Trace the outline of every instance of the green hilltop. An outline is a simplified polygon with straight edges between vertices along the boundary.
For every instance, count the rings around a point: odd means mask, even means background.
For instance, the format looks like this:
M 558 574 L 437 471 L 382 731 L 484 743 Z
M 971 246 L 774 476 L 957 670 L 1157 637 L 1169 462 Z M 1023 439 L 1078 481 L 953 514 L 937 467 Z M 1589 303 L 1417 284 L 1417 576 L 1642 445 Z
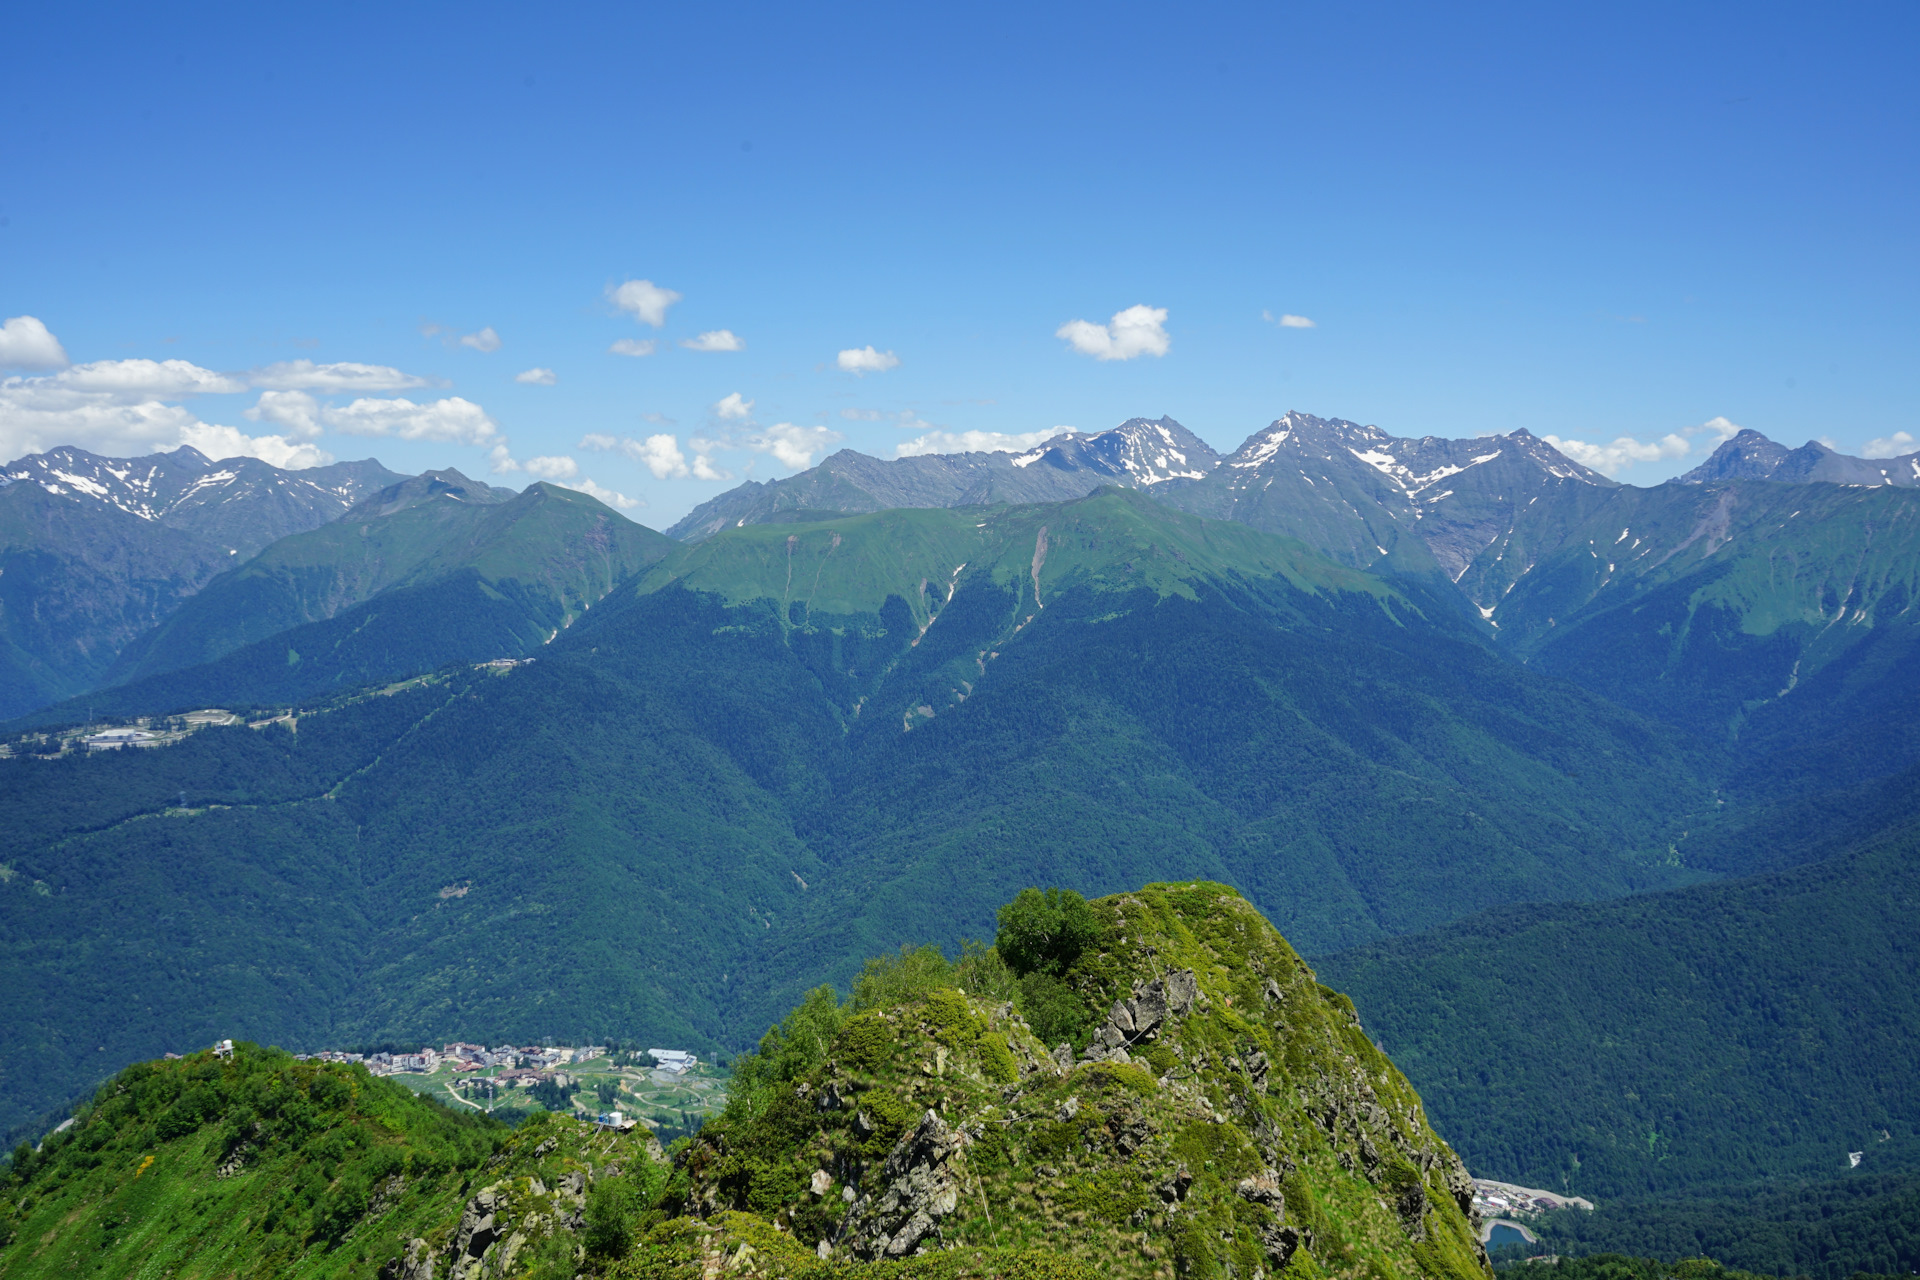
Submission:
M 539 1112 L 513 1131 L 476 1113 L 457 1114 L 356 1066 L 304 1062 L 249 1044 L 124 1069 L 37 1151 L 22 1146 L 0 1183 L 0 1277 L 142 1274 L 429 1277 L 621 1277 L 687 1280 L 719 1274 L 841 1280 L 1092 1280 L 1092 1276 L 1482 1280 L 1490 1274 L 1467 1211 L 1472 1189 L 1464 1167 L 1427 1123 L 1418 1096 L 1362 1032 L 1349 1001 L 1324 986 L 1269 924 L 1229 887 L 1197 882 L 1155 885 L 1091 903 L 1067 892 L 1026 890 L 1001 911 L 996 946 L 969 949 L 956 965 L 928 946 L 870 960 L 844 1005 L 830 988 L 814 991 L 737 1063 L 727 1111 L 666 1160 L 651 1137 Z

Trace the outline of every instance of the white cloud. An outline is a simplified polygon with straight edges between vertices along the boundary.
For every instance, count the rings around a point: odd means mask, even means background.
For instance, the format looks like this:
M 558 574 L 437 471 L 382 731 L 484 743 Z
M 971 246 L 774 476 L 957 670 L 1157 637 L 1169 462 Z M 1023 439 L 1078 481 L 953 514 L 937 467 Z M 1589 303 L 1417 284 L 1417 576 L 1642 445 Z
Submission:
M 792 470 L 803 470 L 813 465 L 813 455 L 844 439 L 842 434 L 823 427 L 780 423 L 747 440 L 747 446 L 756 451 L 770 454 L 778 462 Z
M 690 464 L 673 434 L 660 433 L 643 439 L 620 438 L 598 433 L 590 433 L 582 437 L 578 447 L 592 451 L 617 452 L 646 466 L 657 479 L 693 478 L 703 480 L 730 480 L 733 474 L 715 467 L 707 455 L 708 451 L 716 447 L 716 442 L 693 438 L 688 443 L 696 452 Z
M 319 364 L 306 359 L 274 363 L 246 374 L 248 384 L 256 388 L 278 390 L 306 390 L 324 393 L 363 393 L 414 389 L 434 385 L 430 379 L 407 374 L 393 367 L 351 362 Z
M 1637 463 L 1662 461 L 1686 456 L 1691 450 L 1691 444 L 1680 434 L 1671 433 L 1656 441 L 1644 442 L 1630 436 L 1622 435 L 1609 444 L 1596 444 L 1549 435 L 1542 437 L 1550 444 L 1571 459 L 1605 475 L 1612 476 Z
M 21 383 L 38 380 L 9 379 L 0 384 L 0 458 L 12 458 L 68 444 L 108 457 L 139 457 L 189 444 L 214 459 L 242 456 L 257 457 L 279 466 L 294 468 L 328 464 L 333 457 L 309 443 L 279 435 L 249 436 L 235 428 L 205 423 L 187 408 L 148 398 L 128 403 L 108 394 L 71 394 L 50 404 L 44 394 L 22 389 Z
M 152 361 L 145 358 L 113 361 L 98 361 L 73 366 L 54 374 L 30 379 L 8 378 L 6 386 L 21 388 L 48 404 L 65 398 L 77 404 L 81 398 L 105 397 L 124 404 L 146 399 L 179 399 L 202 394 L 230 394 L 246 390 L 246 384 L 232 377 L 203 368 L 183 360 Z
M 287 429 L 294 438 L 311 439 L 321 434 L 323 429 L 319 420 L 320 406 L 314 397 L 303 391 L 264 391 L 254 407 L 245 411 L 245 416 L 250 420 L 270 423 Z
M 535 367 L 523 371 L 515 376 L 515 381 L 521 384 L 541 386 L 552 386 L 557 384 L 557 376 L 551 368 Z
M 1879 459 L 1894 457 L 1920 450 L 1920 443 L 1911 433 L 1904 431 L 1897 431 L 1888 436 L 1870 440 L 1861 451 L 1864 458 Z
M 7 319 L 0 327 L 0 368 L 36 370 L 65 368 L 70 360 L 61 344 L 39 319 L 33 316 L 23 315 Z
M 328 426 L 348 434 L 486 446 L 501 443 L 497 426 L 480 406 L 461 397 L 450 397 L 420 405 L 403 398 L 385 399 L 360 398 L 343 407 L 323 408 L 320 418 Z
M 674 435 L 662 433 L 647 437 L 644 441 L 628 441 L 624 443 L 636 446 L 628 454 L 646 466 L 657 479 L 678 478 L 689 474 L 685 458 Z
M 627 339 L 618 339 L 610 345 L 608 352 L 633 357 L 643 357 L 653 355 L 657 345 L 655 340 Z
M 585 493 L 601 502 L 623 510 L 631 509 L 645 505 L 641 500 L 628 497 L 622 493 L 603 487 L 588 477 L 570 481 L 563 481 L 561 486 Z
M 1072 431 L 1071 427 L 1057 426 L 1048 430 L 1013 434 L 973 430 L 962 432 L 932 431 L 896 446 L 896 457 L 904 457 L 967 452 L 1022 452 L 1057 436 Z
M 1056 331 L 1056 336 L 1069 342 L 1076 351 L 1102 361 L 1125 360 L 1143 355 L 1164 356 L 1170 348 L 1170 338 L 1164 326 L 1168 316 L 1167 309 L 1137 305 L 1116 313 L 1108 326 L 1075 319 L 1063 325 Z
M 502 345 L 502 341 L 493 327 L 487 326 L 480 331 L 460 337 L 458 341 L 460 345 L 485 353 L 497 351 Z
M 212 459 L 246 456 L 258 458 L 272 465 L 287 469 L 299 469 L 330 464 L 335 460 L 334 456 L 308 441 L 292 440 L 280 435 L 249 436 L 236 428 L 202 423 L 196 423 L 181 430 L 179 443 L 193 447 Z
M 540 478 L 555 481 L 570 479 L 577 476 L 580 470 L 576 461 L 568 456 L 540 456 L 527 459 L 523 465 L 526 472 Z
M 1690 437 L 1705 434 L 1714 434 L 1716 444 L 1726 441 L 1738 433 L 1742 429 L 1724 416 L 1716 416 L 1699 425 L 1683 429 L 1682 435 Z
M 686 349 L 704 352 L 735 352 L 744 350 L 745 342 L 727 328 L 700 333 L 696 338 L 682 340 L 680 345 Z
M 1318 327 L 1316 322 L 1304 316 L 1288 313 L 1276 317 L 1271 311 L 1263 310 L 1262 315 L 1263 319 L 1280 327 L 1287 328 L 1309 329 Z
M 616 307 L 633 315 L 638 321 L 658 330 L 664 325 L 668 308 L 682 299 L 682 295 L 675 291 L 657 286 L 645 279 L 635 279 L 608 288 L 607 295 Z
M 723 421 L 735 420 L 750 422 L 754 401 L 742 397 L 739 392 L 729 394 L 713 405 L 714 416 Z
M 863 348 L 841 350 L 837 356 L 837 365 L 840 370 L 860 375 L 887 371 L 898 366 L 902 362 L 893 351 L 881 352 L 870 345 Z

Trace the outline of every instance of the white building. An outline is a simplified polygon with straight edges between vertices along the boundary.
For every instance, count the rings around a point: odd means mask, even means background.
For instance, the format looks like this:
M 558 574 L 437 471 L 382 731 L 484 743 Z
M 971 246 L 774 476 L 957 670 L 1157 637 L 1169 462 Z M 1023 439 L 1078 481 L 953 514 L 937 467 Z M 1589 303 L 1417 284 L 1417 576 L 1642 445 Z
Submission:
M 659 1069 L 674 1074 L 684 1073 L 698 1063 L 697 1056 L 690 1052 L 670 1049 L 649 1049 L 648 1053 L 653 1058 Z
M 84 739 L 89 751 L 116 750 L 129 746 L 141 746 L 153 741 L 157 735 L 138 729 L 121 728 L 107 730 Z

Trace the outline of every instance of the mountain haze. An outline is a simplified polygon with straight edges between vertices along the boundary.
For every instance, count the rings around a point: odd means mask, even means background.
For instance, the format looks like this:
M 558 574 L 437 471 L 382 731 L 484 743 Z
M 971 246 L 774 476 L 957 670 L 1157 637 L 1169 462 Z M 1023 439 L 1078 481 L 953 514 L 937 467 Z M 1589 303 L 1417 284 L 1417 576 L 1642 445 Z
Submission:
M 108 459 L 69 447 L 25 457 L 0 468 L 0 718 L 11 717 L 97 686 L 127 644 L 163 620 L 210 579 L 283 536 L 320 526 L 398 476 L 372 460 L 290 472 L 250 458 L 214 462 L 185 446 L 173 452 L 137 459 Z
M 164 714 L 203 706 L 298 702 L 336 690 L 410 676 L 452 663 L 524 657 L 551 641 L 621 583 L 666 554 L 675 544 L 576 491 L 538 482 L 518 494 L 477 485 L 454 472 L 430 472 L 384 490 L 334 524 L 283 540 L 246 565 L 218 578 L 130 653 L 126 683 L 89 694 L 87 706 L 117 716 Z M 39 724 L 71 721 L 75 705 L 60 704 L 35 714 Z

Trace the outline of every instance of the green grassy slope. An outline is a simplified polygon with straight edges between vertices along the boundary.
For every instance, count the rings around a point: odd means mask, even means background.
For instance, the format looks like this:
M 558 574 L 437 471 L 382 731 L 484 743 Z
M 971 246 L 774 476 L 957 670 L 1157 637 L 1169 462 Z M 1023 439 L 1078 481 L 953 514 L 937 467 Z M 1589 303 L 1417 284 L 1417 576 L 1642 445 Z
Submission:
M 1528 565 L 1493 610 L 1503 641 L 1539 669 L 1566 676 L 1620 703 L 1720 740 L 1738 740 L 1750 790 L 1786 781 L 1843 785 L 1920 760 L 1920 686 L 1907 671 L 1919 636 L 1911 606 L 1920 595 L 1920 491 L 1755 482 L 1610 490 L 1602 508 L 1559 536 L 1558 549 L 1497 548 Z M 1844 755 L 1824 768 L 1803 763 L 1827 757 L 1834 746 Z
M 521 1233 L 520 1275 L 530 1262 L 565 1263 L 547 1274 L 573 1275 L 584 1188 L 596 1165 L 604 1186 L 658 1187 L 666 1176 L 647 1154 L 645 1134 L 598 1133 L 574 1120 L 545 1117 L 515 1133 L 475 1112 L 453 1112 L 358 1067 L 296 1062 L 287 1054 L 242 1043 L 228 1060 L 203 1051 L 179 1061 L 140 1063 L 118 1074 L 36 1153 L 20 1153 L 0 1184 L 0 1275 L 15 1280 L 41 1276 L 204 1275 L 370 1277 L 417 1240 L 439 1253 L 452 1241 L 471 1195 L 486 1188 L 503 1203 L 499 1215 Z
M 1920 1166 L 1920 1077 L 1912 1047 L 1920 1035 L 1920 927 L 1920 826 L 1911 817 L 1911 776 L 1884 810 L 1893 820 L 1821 861 L 1753 878 L 1592 905 L 1530 907 L 1479 916 L 1429 932 L 1321 959 L 1322 971 L 1353 994 L 1372 1031 L 1421 1088 L 1440 1127 L 1479 1174 L 1606 1199 L 1846 1172 L 1848 1151 L 1866 1152 L 1862 1174 Z M 1798 831 L 1815 812 L 1775 815 Z
M 1500 902 L 1616 894 L 1688 874 L 1666 864 L 1670 827 L 1706 798 L 1693 763 L 1660 729 L 1502 661 L 1467 633 L 1425 620 L 1384 588 L 1247 530 L 1138 523 L 1152 506 L 1102 499 L 1040 513 L 937 598 L 914 563 L 893 569 L 906 591 L 836 585 L 862 613 L 827 613 L 815 597 L 743 601 L 646 579 L 614 593 L 531 663 L 500 674 L 466 671 L 299 718 L 297 729 L 207 731 L 181 746 L 98 758 L 0 761 L 11 891 L 0 887 L 0 938 L 7 939 L 0 1065 L 21 1087 L 0 1097 L 10 1125 L 121 1062 L 226 1033 L 313 1047 L 326 1039 L 595 1035 L 712 1047 L 736 1044 L 811 984 L 848 979 L 859 957 L 915 936 L 950 943 L 991 932 L 991 906 L 1039 878 L 1095 893 L 1169 874 L 1230 880 L 1315 951 L 1427 926 Z M 909 539 L 881 516 L 741 538 L 776 586 L 785 587 L 786 536 L 822 553 L 813 576 L 831 584 L 836 564 L 880 565 Z M 924 554 L 949 582 L 961 559 L 941 544 Z M 1042 522 L 1050 534 L 1034 607 L 1033 554 Z M 736 534 L 693 550 L 716 557 Z

